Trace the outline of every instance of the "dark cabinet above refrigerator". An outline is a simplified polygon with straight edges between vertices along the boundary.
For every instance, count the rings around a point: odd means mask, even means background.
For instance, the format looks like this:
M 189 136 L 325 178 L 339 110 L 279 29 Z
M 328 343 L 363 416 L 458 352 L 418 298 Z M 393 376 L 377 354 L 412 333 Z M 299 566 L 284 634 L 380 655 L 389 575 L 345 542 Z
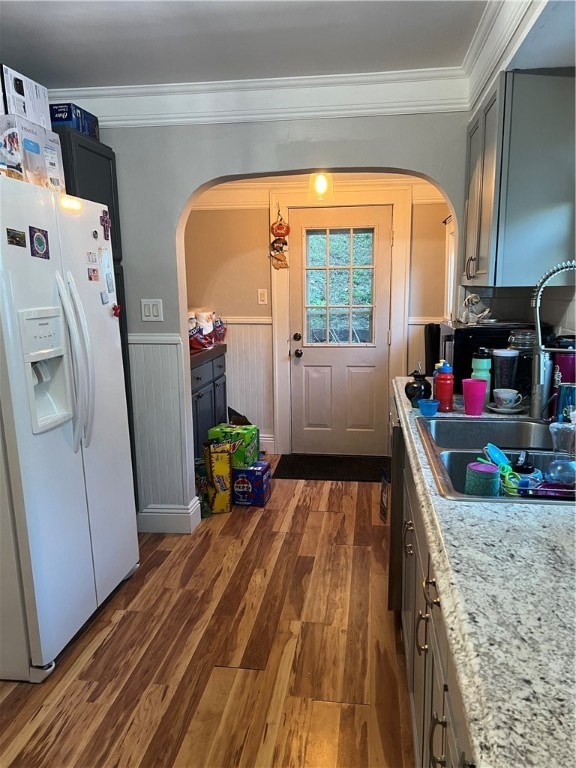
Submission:
M 122 261 L 122 254 L 115 153 L 110 147 L 69 127 L 53 127 L 60 137 L 66 185 L 68 194 L 96 202 L 104 203 L 108 208 L 111 221 L 111 240 L 114 262 Z

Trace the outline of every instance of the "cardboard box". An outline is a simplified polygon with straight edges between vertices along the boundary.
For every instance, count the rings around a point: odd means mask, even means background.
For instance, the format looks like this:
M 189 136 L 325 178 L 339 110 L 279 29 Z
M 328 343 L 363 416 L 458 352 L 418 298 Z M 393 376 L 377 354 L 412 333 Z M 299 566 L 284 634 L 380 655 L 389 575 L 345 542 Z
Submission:
M 205 444 L 204 449 L 205 464 L 208 482 L 207 487 L 208 501 L 211 513 L 216 514 L 230 512 L 232 503 L 232 476 L 230 446 L 226 444 L 217 445 Z
M 14 115 L 0 115 L 0 173 L 19 180 L 50 188 L 61 193 L 66 192 L 60 140 L 57 134 L 21 117 Z
M 231 446 L 232 468 L 249 468 L 259 459 L 259 431 L 257 427 L 252 425 L 246 426 L 237 426 L 223 423 L 209 429 L 208 432 L 208 438 L 219 443 L 229 443 Z
M 0 87 L 1 91 L 0 106 L 0 114 L 9 115 L 16 115 L 24 118 L 47 129 L 51 128 L 50 112 L 48 98 L 48 92 L 46 88 L 5 65 L 0 65 Z
M 80 132 L 99 141 L 99 122 L 96 116 L 73 103 L 58 103 L 56 104 L 50 104 L 50 112 L 51 122 L 53 127 L 62 127 L 66 126 L 71 127 Z
M 236 505 L 264 507 L 270 498 L 271 494 L 271 471 L 269 462 L 265 461 L 256 461 L 252 467 L 245 469 L 232 469 L 232 503 Z

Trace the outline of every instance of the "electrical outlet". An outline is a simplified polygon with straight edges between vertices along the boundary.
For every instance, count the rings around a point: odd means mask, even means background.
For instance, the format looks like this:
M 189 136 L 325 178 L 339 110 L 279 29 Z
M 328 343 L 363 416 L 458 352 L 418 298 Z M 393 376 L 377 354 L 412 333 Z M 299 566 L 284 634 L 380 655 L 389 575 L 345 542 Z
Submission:
M 266 305 L 268 302 L 267 289 L 265 288 L 259 288 L 258 291 L 258 304 L 261 305 Z
M 163 322 L 163 301 L 161 300 L 141 299 L 141 320 L 145 322 Z

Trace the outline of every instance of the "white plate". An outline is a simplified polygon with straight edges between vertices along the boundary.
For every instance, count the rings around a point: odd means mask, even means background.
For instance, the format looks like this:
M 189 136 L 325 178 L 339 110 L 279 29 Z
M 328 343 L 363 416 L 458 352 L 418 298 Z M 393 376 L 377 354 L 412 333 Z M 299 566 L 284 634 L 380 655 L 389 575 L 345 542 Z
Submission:
M 492 412 L 503 414 L 513 414 L 520 413 L 527 410 L 528 406 L 520 404 L 510 408 L 504 407 L 499 407 L 494 404 L 496 403 L 491 403 L 486 406 Z

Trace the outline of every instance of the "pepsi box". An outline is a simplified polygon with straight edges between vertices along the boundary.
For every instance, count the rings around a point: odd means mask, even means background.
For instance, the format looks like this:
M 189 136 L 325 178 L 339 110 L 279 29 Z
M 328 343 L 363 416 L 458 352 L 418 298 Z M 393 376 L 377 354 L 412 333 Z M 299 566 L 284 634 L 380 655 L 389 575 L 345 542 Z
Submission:
M 235 505 L 264 507 L 270 498 L 271 494 L 271 474 L 270 463 L 266 461 L 256 461 L 250 468 L 232 469 L 232 503 Z

